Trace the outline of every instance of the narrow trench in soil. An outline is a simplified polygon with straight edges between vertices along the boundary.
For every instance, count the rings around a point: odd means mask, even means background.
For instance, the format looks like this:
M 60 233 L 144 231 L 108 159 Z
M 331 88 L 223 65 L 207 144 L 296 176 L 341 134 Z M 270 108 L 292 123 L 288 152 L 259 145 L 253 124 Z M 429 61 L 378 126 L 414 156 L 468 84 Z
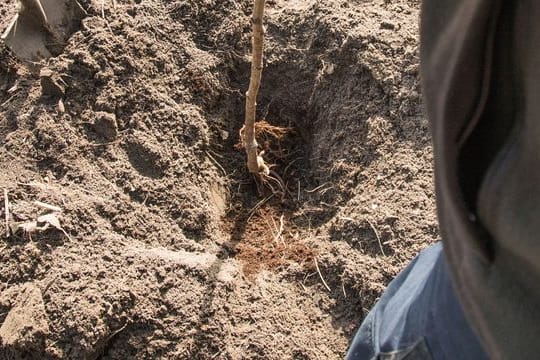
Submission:
M 307 199 L 303 189 L 309 188 L 313 181 L 310 175 L 307 157 L 306 144 L 298 133 L 294 124 L 280 124 L 270 112 L 267 120 L 273 125 L 287 129 L 287 133 L 280 140 L 266 135 L 259 136 L 258 141 L 265 152 L 265 159 L 271 166 L 272 172 L 282 180 L 282 189 L 279 184 L 271 183 L 269 187 L 260 184 L 246 171 L 244 150 L 237 147 L 231 150 L 237 152 L 237 156 L 233 156 L 229 166 L 243 170 L 232 179 L 229 196 L 230 202 L 229 209 L 224 219 L 224 226 L 231 239 L 227 245 L 229 252 L 242 262 L 244 273 L 249 276 L 254 275 L 262 269 L 276 270 L 292 262 L 308 268 L 312 267 L 317 250 L 305 242 L 312 231 L 309 217 L 302 210 Z
M 289 108 L 280 98 L 279 89 L 266 89 L 262 86 L 265 93 L 260 92 L 258 108 L 257 121 L 265 121 L 272 126 L 279 127 L 286 131 L 280 139 L 266 133 L 258 134 L 257 140 L 261 149 L 265 150 L 264 159 L 271 167 L 272 172 L 282 180 L 283 189 L 274 182 L 267 186 L 258 185 L 253 176 L 249 174 L 245 163 L 246 159 L 244 150 L 238 146 L 239 138 L 238 132 L 244 122 L 244 98 L 237 94 L 226 100 L 233 105 L 230 118 L 235 121 L 227 140 L 218 139 L 214 153 L 221 153 L 221 163 L 229 177 L 228 209 L 222 223 L 224 233 L 229 234 L 230 240 L 223 246 L 227 256 L 233 256 L 241 261 L 244 273 L 248 276 L 253 276 L 263 269 L 277 270 L 293 262 L 308 270 L 313 270 L 317 249 L 313 241 L 317 228 L 325 219 L 315 216 L 310 208 L 316 194 L 311 191 L 319 185 L 311 170 L 310 161 L 310 135 L 301 127 L 302 117 L 292 119 L 291 114 L 306 116 L 301 111 Z M 246 79 L 242 78 L 235 87 L 243 89 Z

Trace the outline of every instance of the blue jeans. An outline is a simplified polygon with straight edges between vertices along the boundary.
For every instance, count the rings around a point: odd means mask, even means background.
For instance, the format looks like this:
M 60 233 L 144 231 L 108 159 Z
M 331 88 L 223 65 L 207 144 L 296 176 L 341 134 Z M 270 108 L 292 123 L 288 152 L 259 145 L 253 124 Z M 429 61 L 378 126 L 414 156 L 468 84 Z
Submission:
M 378 302 L 365 319 L 352 342 L 346 360 L 411 360 L 415 359 L 452 360 L 483 360 L 488 358 L 463 314 L 461 307 L 454 293 L 444 257 L 442 244 L 438 243 L 421 252 L 390 284 Z

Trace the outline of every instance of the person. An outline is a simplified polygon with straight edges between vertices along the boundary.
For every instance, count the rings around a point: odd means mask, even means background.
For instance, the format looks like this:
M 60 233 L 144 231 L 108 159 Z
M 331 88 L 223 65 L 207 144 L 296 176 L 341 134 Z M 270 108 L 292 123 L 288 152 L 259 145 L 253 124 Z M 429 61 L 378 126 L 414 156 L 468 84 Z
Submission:
M 346 359 L 461 359 L 540 359 L 540 49 L 540 2 L 530 0 L 516 1 L 486 0 L 424 0 L 421 8 L 420 48 L 422 87 L 428 116 L 431 123 L 435 162 L 435 185 L 442 242 L 421 252 L 405 270 L 396 277 L 363 322 L 349 348 Z

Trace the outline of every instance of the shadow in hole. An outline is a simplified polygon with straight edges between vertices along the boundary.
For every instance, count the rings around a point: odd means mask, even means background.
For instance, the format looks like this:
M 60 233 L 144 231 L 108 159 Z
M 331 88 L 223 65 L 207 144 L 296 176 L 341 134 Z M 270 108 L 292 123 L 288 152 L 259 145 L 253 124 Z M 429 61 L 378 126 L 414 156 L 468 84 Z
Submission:
M 353 75 L 347 63 L 333 71 L 333 73 L 321 79 L 318 65 L 310 63 L 313 59 L 307 57 L 305 66 L 287 62 L 268 65 L 263 74 L 262 85 L 258 102 L 258 119 L 265 119 L 273 125 L 293 128 L 296 134 L 291 149 L 292 155 L 286 160 L 290 162 L 300 160 L 295 166 L 301 180 L 302 199 L 298 207 L 309 207 L 312 212 L 311 218 L 306 227 L 317 227 L 323 225 L 335 215 L 339 207 L 343 206 L 353 197 L 351 191 L 364 180 L 360 171 L 382 156 L 378 149 L 382 142 L 373 142 L 370 126 L 366 120 L 376 116 L 384 117 L 389 112 L 386 99 L 381 86 L 367 67 L 358 64 Z M 237 64 L 236 71 L 229 73 L 232 87 L 242 89 L 247 87 L 249 63 Z M 244 99 L 236 95 L 228 95 L 221 109 L 229 109 L 229 118 L 236 118 L 243 113 Z M 356 107 L 363 102 L 371 103 L 369 108 L 352 111 L 343 107 Z M 333 185 L 322 193 L 304 191 L 314 189 L 325 184 Z M 236 134 L 239 127 L 233 122 L 228 125 L 228 133 Z M 345 164 L 339 168 L 339 162 Z M 342 185 L 347 180 L 347 186 Z
M 264 68 L 258 104 L 263 110 L 262 115 L 275 115 L 268 119 L 270 123 L 295 123 L 296 127 L 302 131 L 302 136 L 311 147 L 310 151 L 312 167 L 318 170 L 325 162 L 333 163 L 340 155 L 353 166 L 366 167 L 379 158 L 378 147 L 383 143 L 367 137 L 372 131 L 390 133 L 396 138 L 396 142 L 419 149 L 431 146 L 428 129 L 425 122 L 419 123 L 423 116 L 416 85 L 408 84 L 418 82 L 417 76 L 405 73 L 401 74 L 403 83 L 411 85 L 400 94 L 390 85 L 378 79 L 370 66 L 359 59 L 359 53 L 368 51 L 369 42 L 361 38 L 350 38 L 339 48 L 329 51 L 314 44 L 300 56 L 294 56 L 270 63 Z M 238 63 L 228 71 L 233 88 L 247 89 L 249 70 L 249 62 Z M 374 118 L 382 118 L 388 129 L 377 129 L 378 124 L 372 121 L 367 123 Z M 327 169 L 323 169 L 317 176 L 322 180 Z

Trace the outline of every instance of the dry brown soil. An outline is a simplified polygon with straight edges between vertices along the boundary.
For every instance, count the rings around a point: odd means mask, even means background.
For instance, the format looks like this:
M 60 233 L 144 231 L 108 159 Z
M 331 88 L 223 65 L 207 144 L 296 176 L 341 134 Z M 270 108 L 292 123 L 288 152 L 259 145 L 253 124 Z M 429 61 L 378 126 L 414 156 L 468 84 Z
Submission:
M 267 1 L 265 67 L 259 102 L 260 119 L 291 129 L 282 140 L 261 141 L 287 188 L 285 196 L 257 188 L 244 165 L 244 153 L 235 148 L 243 118 L 244 94 L 248 84 L 251 2 L 247 0 L 119 0 L 83 0 L 88 14 L 61 54 L 40 64 L 23 64 L 0 44 L 0 194 L 7 190 L 11 225 L 32 221 L 48 210 L 35 204 L 36 200 L 60 207 L 59 222 L 65 233 L 54 227 L 4 236 L 4 200 L 0 228 L 0 358 L 85 359 L 341 359 L 359 323 L 392 278 L 420 250 L 438 239 L 432 181 L 432 156 L 428 125 L 421 107 L 418 66 L 418 0 Z M 64 95 L 43 91 L 38 72 L 45 65 L 66 90 Z M 0 2 L 0 31 L 6 27 L 15 10 L 15 0 Z

